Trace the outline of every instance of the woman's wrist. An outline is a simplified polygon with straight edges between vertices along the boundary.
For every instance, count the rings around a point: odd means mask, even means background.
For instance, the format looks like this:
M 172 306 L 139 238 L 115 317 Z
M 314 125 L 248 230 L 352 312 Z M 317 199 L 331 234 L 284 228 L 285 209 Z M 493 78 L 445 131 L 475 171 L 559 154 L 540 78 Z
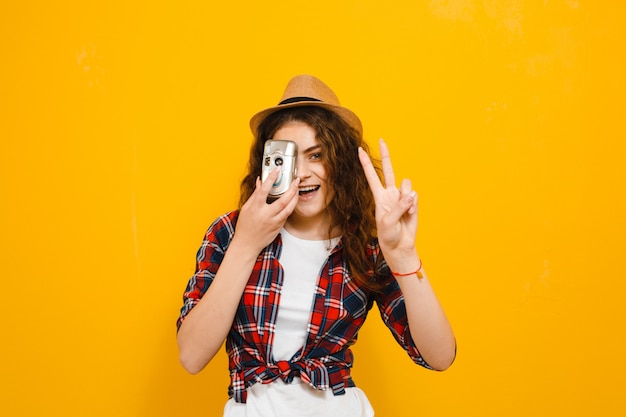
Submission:
M 229 246 L 227 252 L 230 252 L 232 256 L 234 256 L 244 262 L 248 260 L 256 260 L 259 254 L 263 250 L 263 246 L 260 249 L 258 244 L 255 240 L 251 239 L 247 239 L 237 235 L 237 233 L 235 233 Z
M 405 276 L 415 274 L 421 271 L 422 267 L 422 262 L 416 251 L 413 251 L 403 254 L 397 252 L 389 255 L 385 254 L 385 259 L 392 273 L 397 276 Z
M 418 267 L 414 270 L 412 269 L 407 272 L 399 272 L 392 269 L 391 270 L 391 274 L 397 278 L 399 277 L 403 277 L 412 276 L 414 275 L 421 279 L 421 278 L 425 277 L 424 276 L 422 272 L 422 262 L 420 258 Z

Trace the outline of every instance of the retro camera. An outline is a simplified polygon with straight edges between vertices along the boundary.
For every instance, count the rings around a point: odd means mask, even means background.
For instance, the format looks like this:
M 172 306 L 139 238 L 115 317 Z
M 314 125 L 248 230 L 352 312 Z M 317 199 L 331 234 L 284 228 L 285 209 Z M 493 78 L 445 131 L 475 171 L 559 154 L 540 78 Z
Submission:
M 270 140 L 265 141 L 262 165 L 262 181 L 264 181 L 270 173 L 276 168 L 280 168 L 280 172 L 278 177 L 272 186 L 268 196 L 268 201 L 273 201 L 286 192 L 296 175 L 297 146 L 295 142 L 287 140 Z

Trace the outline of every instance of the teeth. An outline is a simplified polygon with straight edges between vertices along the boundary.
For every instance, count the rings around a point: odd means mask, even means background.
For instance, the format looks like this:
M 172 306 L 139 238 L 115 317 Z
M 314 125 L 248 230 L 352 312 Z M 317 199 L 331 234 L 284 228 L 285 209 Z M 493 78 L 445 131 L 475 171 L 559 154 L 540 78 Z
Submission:
M 309 186 L 307 187 L 301 187 L 299 190 L 300 194 L 301 193 L 311 192 L 316 190 L 320 187 L 318 186 Z

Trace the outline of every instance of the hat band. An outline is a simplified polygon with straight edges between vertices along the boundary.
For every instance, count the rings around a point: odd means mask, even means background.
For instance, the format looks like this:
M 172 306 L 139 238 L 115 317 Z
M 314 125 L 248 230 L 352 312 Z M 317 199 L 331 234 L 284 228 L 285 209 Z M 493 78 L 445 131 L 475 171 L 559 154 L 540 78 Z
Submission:
M 294 103 L 299 102 L 312 101 L 317 102 L 321 102 L 323 101 L 315 98 L 307 97 L 301 96 L 303 97 L 294 97 L 286 99 L 280 102 L 278 105 L 282 105 Z

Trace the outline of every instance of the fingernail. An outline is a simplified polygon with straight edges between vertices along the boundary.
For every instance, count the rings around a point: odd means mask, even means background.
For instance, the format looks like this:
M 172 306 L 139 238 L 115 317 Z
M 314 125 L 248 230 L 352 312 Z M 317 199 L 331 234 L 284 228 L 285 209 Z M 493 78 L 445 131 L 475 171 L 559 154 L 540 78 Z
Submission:
M 414 191 L 412 191 L 408 196 L 406 200 L 409 205 L 410 203 L 412 208 L 413 207 L 416 199 L 416 192 Z

